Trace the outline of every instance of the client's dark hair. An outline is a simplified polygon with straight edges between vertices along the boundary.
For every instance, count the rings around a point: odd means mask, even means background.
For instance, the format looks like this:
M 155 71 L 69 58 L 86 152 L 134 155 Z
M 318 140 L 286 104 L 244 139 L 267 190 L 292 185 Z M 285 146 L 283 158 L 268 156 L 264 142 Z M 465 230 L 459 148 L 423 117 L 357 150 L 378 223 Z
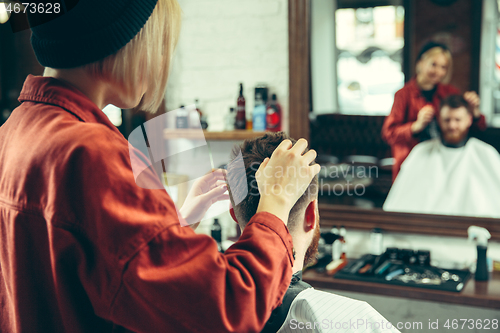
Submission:
M 440 111 L 441 110 L 446 106 L 450 108 L 450 109 L 454 109 L 462 107 L 465 107 L 468 112 L 468 113 L 472 114 L 472 111 L 470 110 L 468 102 L 466 101 L 462 95 L 455 94 L 457 95 L 451 95 L 442 100 L 440 107 Z
M 233 206 L 234 212 L 240 226 L 244 228 L 256 212 L 260 198 L 257 183 L 255 178 L 255 174 L 261 164 L 266 157 L 270 157 L 274 151 L 282 141 L 288 139 L 294 146 L 297 140 L 290 138 L 285 132 L 277 132 L 275 133 L 267 133 L 262 137 L 246 140 L 240 145 L 236 145 L 233 149 L 231 155 L 231 160 L 237 158 L 241 152 L 245 169 L 247 186 L 248 186 L 248 195 L 237 205 L 234 204 L 233 193 L 237 189 L 231 189 L 231 183 L 237 183 L 229 181 L 228 187 L 231 203 Z M 287 226 L 290 232 L 296 227 L 299 213 L 307 206 L 312 199 L 317 197 L 318 181 L 317 176 L 315 176 L 304 193 L 297 201 L 290 213 Z

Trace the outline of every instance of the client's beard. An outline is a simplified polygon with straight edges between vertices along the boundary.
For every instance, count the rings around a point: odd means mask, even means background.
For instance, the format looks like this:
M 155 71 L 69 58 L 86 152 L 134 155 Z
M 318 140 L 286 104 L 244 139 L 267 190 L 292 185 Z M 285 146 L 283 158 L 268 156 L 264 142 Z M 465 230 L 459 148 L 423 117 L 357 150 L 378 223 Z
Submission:
M 442 133 L 442 136 L 445 143 L 454 144 L 458 144 L 465 140 L 468 134 L 468 130 L 466 131 L 465 131 L 454 133 Z
M 316 223 L 316 225 L 312 241 L 305 254 L 304 261 L 304 268 L 308 264 L 314 261 L 318 253 L 318 245 L 321 234 L 319 224 L 319 218 L 317 218 Z

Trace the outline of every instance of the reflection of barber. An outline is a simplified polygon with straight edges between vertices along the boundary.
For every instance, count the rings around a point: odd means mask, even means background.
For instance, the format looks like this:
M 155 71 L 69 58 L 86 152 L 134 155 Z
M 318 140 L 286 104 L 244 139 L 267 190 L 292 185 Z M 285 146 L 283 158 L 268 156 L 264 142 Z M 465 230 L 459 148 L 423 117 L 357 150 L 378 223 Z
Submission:
M 261 193 L 258 208 L 239 240 L 224 254 L 220 254 L 213 239 L 182 226 L 174 203 L 164 189 L 143 188 L 136 184 L 132 166 L 137 160 L 128 153 L 134 150 L 101 110 L 109 103 L 123 108 L 134 108 L 141 102 L 142 109 L 156 111 L 164 97 L 170 61 L 178 35 L 181 10 L 176 0 L 140 0 L 118 1 L 80 0 L 76 6 L 61 16 L 40 25 L 33 25 L 31 41 L 38 60 L 45 68 L 44 76 L 27 78 L 19 99 L 22 103 L 0 129 L 0 316 L 0 327 L 3 332 L 259 332 L 274 309 L 279 305 L 292 277 L 293 256 L 292 239 L 286 226 L 291 209 L 319 169 L 318 165 L 309 165 L 317 154 L 311 150 L 303 154 L 308 142 L 302 138 L 293 146 L 289 140 L 284 140 L 256 172 L 256 180 Z M 196 222 L 225 189 L 210 177 L 203 177 L 186 201 L 191 209 L 180 209 Z M 148 185 L 158 178 L 147 168 L 138 178 Z M 31 23 L 47 18 L 41 13 L 28 14 Z M 287 197 L 276 192 L 285 186 Z
M 383 206 L 383 210 L 415 213 L 457 215 L 500 218 L 500 207 L 497 199 L 500 195 L 500 176 L 497 172 L 500 168 L 500 156 L 495 148 L 475 138 L 469 138 L 469 130 L 473 122 L 473 115 L 468 102 L 460 95 L 451 95 L 443 100 L 438 119 L 441 136 L 421 143 L 414 147 L 404 162 Z
M 382 136 L 391 146 L 395 162 L 393 166 L 393 181 L 396 177 L 402 163 L 415 145 L 421 142 L 438 136 L 436 114 L 443 99 L 452 94 L 459 94 L 459 90 L 455 87 L 444 83 L 449 82 L 452 72 L 452 60 L 451 53 L 445 45 L 429 41 L 422 49 L 417 57 L 416 76 L 395 94 L 394 103 L 390 114 L 386 119 L 382 131 Z M 479 111 L 479 96 L 474 92 L 470 91 L 462 95 L 471 107 L 473 114 L 473 127 L 483 131 L 486 127 L 485 117 Z

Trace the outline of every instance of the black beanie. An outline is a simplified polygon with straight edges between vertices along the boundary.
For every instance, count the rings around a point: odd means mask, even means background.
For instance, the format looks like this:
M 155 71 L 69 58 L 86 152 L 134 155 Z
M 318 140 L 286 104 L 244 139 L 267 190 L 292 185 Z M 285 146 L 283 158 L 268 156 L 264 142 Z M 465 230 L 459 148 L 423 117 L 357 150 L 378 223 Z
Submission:
M 31 43 L 37 58 L 42 66 L 54 68 L 70 68 L 77 67 L 97 61 L 115 53 L 135 37 L 150 17 L 158 0 L 72 0 L 74 8 L 61 8 L 65 13 L 47 21 L 47 15 L 39 14 L 28 14 L 32 32 Z M 54 1 L 64 4 L 71 1 Z
M 449 51 L 449 49 L 445 44 L 433 41 L 429 41 L 423 46 L 417 56 L 417 59 L 415 60 L 419 61 L 424 53 L 431 49 L 435 47 L 439 47 L 445 51 Z

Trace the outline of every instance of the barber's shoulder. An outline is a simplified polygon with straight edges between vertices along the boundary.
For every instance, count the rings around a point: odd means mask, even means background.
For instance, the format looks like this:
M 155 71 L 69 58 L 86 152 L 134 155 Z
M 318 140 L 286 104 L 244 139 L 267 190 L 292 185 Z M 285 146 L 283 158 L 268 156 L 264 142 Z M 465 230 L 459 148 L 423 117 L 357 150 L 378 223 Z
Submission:
M 96 123 L 76 122 L 69 126 L 60 134 L 66 137 L 67 144 L 73 144 L 77 146 L 82 146 L 101 151 L 111 148 L 116 148 L 123 145 L 126 140 L 118 135 L 113 130 L 102 124 Z
M 97 165 L 101 164 L 100 161 L 109 161 L 114 160 L 122 156 L 121 161 L 124 157 L 128 157 L 128 147 L 127 142 L 123 137 L 121 138 L 115 133 L 104 125 L 96 123 L 73 122 L 62 126 L 51 136 L 50 143 L 53 151 L 60 151 L 60 156 L 59 160 L 62 164 L 63 162 L 78 159 L 81 164 L 93 163 Z
M 413 88 L 411 84 L 407 83 L 400 89 L 396 91 L 395 96 L 403 96 L 407 95 L 411 92 Z
M 451 84 L 447 84 L 441 83 L 438 85 L 441 85 L 443 89 L 446 93 L 448 95 L 460 94 L 460 89 Z

